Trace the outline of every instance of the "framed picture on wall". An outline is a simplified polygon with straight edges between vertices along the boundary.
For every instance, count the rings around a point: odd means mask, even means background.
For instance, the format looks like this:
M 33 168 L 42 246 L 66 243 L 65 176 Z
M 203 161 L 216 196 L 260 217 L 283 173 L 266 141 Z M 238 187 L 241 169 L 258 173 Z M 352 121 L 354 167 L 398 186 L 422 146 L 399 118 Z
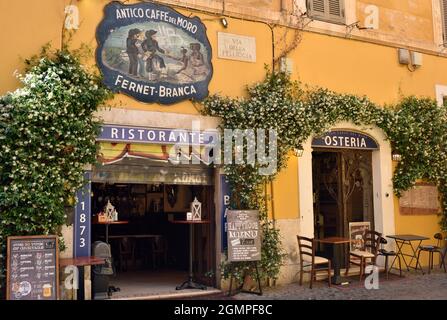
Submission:
M 351 239 L 350 246 L 350 250 L 353 251 L 359 250 L 363 250 L 364 245 L 363 240 L 363 235 L 366 230 L 370 230 L 370 222 L 350 222 L 349 225 L 349 238 Z

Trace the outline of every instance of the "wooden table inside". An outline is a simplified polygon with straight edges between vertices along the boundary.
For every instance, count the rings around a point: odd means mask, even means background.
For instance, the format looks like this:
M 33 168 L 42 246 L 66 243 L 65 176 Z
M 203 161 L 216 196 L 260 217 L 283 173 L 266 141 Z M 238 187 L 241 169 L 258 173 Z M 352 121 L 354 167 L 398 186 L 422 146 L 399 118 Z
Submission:
M 105 225 L 105 241 L 108 245 L 109 243 L 109 225 L 122 225 L 129 224 L 129 221 L 124 221 L 125 220 L 121 221 L 115 221 L 99 222 L 97 221 L 92 224 L 103 225 Z
M 117 239 L 128 238 L 141 239 L 154 238 L 158 238 L 163 237 L 163 235 L 149 234 L 136 234 L 132 235 L 115 235 L 109 236 L 109 239 Z
M 129 221 L 110 221 L 108 222 L 94 222 L 91 224 L 106 225 L 120 225 L 129 224 Z
M 87 257 L 69 258 L 67 258 L 58 260 L 61 267 L 64 267 L 72 265 L 77 266 L 100 265 L 105 263 L 105 259 L 97 257 L 91 256 Z
M 174 220 L 169 222 L 177 224 L 209 224 L 210 222 L 210 220 Z

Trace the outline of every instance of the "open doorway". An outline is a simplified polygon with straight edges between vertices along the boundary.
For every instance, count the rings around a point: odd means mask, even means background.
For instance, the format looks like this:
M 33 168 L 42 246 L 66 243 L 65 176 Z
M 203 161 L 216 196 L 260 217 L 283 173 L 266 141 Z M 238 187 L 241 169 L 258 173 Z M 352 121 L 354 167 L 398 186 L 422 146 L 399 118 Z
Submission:
M 349 222 L 370 222 L 371 229 L 374 229 L 373 189 L 372 170 L 372 151 L 333 149 L 316 148 L 312 155 L 313 179 L 314 229 L 315 238 L 336 237 L 349 237 Z M 332 253 L 331 247 L 320 244 L 318 248 L 319 254 L 330 257 Z M 340 251 L 339 261 L 346 261 L 347 250 Z
M 121 164 L 97 168 L 93 175 L 92 192 L 92 244 L 99 240 L 110 244 L 115 274 L 109 278 L 109 286 L 117 287 L 121 290 L 112 294 L 112 298 L 126 298 L 148 296 L 159 296 L 190 292 L 192 290 L 178 291 L 175 288 L 188 279 L 190 253 L 192 257 L 192 269 L 195 281 L 209 287 L 216 287 L 215 270 L 215 219 L 214 186 L 212 182 L 212 169 L 193 167 L 183 169 L 167 165 L 162 167 L 148 166 L 148 162 L 127 160 L 125 167 Z M 191 212 L 191 203 L 196 199 L 201 203 L 201 218 L 210 223 L 193 226 L 193 238 L 191 247 L 189 240 L 190 229 L 188 225 L 173 222 L 187 219 L 187 212 Z M 117 223 L 107 224 L 99 223 L 99 213 L 104 212 L 108 202 L 118 211 Z M 161 171 L 165 181 L 159 181 L 159 175 L 151 173 Z

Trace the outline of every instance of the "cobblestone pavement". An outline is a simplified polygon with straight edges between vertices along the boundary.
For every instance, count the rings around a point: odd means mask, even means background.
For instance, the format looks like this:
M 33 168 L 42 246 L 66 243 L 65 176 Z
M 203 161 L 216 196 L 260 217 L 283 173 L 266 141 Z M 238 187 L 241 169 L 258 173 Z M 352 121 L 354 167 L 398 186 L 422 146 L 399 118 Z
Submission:
M 447 274 L 436 270 L 430 274 L 421 275 L 423 274 L 405 273 L 402 278 L 390 274 L 388 281 L 381 272 L 379 280 L 379 290 L 367 290 L 362 283 L 358 282 L 358 277 L 351 277 L 352 281 L 350 285 L 346 286 L 335 286 L 328 288 L 326 281 L 320 281 L 314 282 L 314 289 L 309 289 L 308 283 L 301 286 L 297 283 L 288 285 L 269 288 L 265 288 L 263 297 L 251 294 L 239 294 L 233 297 L 233 299 L 242 300 L 250 299 L 283 300 L 402 300 L 447 300 Z

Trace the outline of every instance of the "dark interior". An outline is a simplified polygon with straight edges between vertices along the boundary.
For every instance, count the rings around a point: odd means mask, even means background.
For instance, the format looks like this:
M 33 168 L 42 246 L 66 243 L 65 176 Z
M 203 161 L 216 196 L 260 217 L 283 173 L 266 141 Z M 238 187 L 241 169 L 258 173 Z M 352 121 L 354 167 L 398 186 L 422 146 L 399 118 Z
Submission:
M 336 237 L 349 237 L 348 226 L 350 222 L 356 222 L 369 221 L 374 229 L 374 220 L 372 178 L 372 152 L 368 151 L 334 149 L 330 150 L 321 149 L 312 152 L 313 166 L 313 185 L 314 207 L 314 229 L 315 238 Z M 332 257 L 332 247 L 328 245 L 318 244 L 319 254 L 328 257 Z M 346 249 L 342 256 L 340 261 L 345 261 Z
M 128 222 L 122 225 L 109 225 L 109 242 L 111 246 L 114 263 L 117 273 L 138 270 L 179 270 L 187 272 L 189 255 L 189 229 L 187 225 L 183 225 L 171 223 L 172 220 L 186 220 L 186 212 L 190 211 L 190 204 L 196 197 L 202 204 L 202 219 L 211 219 L 213 208 L 210 204 L 212 197 L 212 187 L 208 186 L 174 185 L 160 184 L 93 183 L 92 211 L 93 215 L 92 232 L 92 241 L 98 240 L 105 241 L 105 225 L 96 223 L 97 219 L 97 214 L 103 210 L 109 200 L 118 212 L 118 220 Z M 203 242 L 210 243 L 212 229 L 204 227 L 196 230 L 194 236 L 194 268 L 198 275 L 204 274 L 212 269 L 213 258 L 210 245 L 203 246 Z M 131 236 L 141 234 L 141 238 Z M 149 238 L 152 234 L 158 238 Z

